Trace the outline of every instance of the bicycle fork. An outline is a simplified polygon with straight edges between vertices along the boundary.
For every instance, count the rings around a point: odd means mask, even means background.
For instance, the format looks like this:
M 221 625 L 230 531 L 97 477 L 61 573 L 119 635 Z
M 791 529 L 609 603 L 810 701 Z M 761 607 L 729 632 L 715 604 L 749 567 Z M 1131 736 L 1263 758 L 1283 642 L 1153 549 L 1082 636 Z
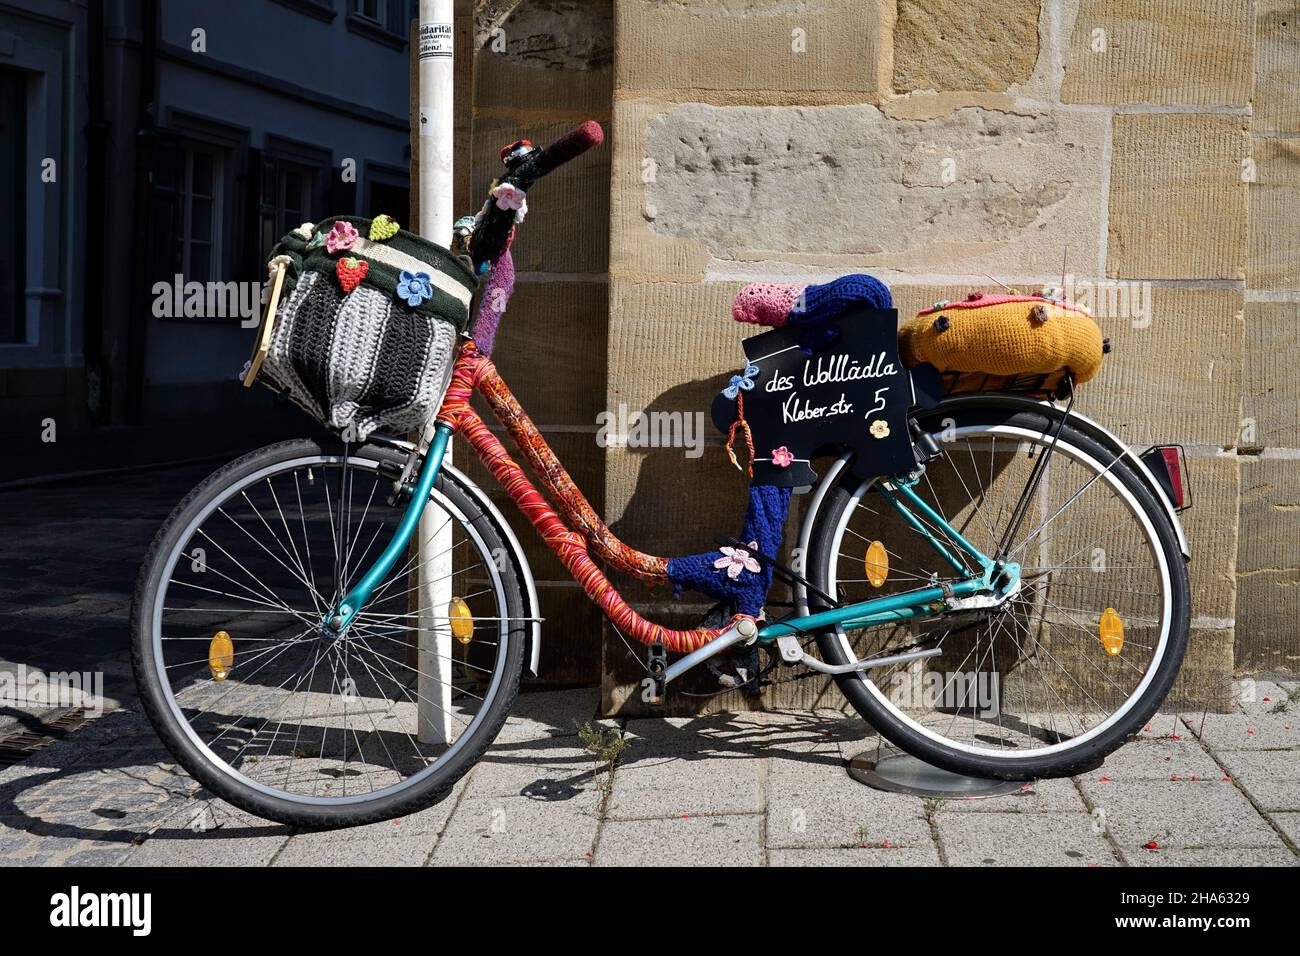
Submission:
M 341 635 L 366 604 L 375 589 L 406 551 L 419 522 L 441 467 L 453 430 L 449 425 L 439 422 L 435 428 L 434 434 L 400 524 L 385 550 L 357 584 L 329 612 L 326 619 L 326 631 L 336 636 Z

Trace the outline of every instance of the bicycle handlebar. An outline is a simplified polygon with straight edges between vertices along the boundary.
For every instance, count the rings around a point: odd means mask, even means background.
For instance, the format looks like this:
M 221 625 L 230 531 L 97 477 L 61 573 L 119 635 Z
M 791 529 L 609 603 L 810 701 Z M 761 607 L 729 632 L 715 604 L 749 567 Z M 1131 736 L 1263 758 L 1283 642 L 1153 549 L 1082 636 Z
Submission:
M 603 143 L 604 133 L 600 124 L 593 120 L 588 120 L 555 141 L 549 146 L 525 157 L 500 178 L 499 183 L 512 185 L 525 192 L 538 180 L 570 160 Z M 476 229 L 469 245 L 476 270 L 483 262 L 493 259 L 504 249 L 514 222 L 515 214 L 513 210 L 502 210 L 489 200 L 486 212 Z
M 512 172 L 529 185 L 565 163 L 577 157 L 588 150 L 602 144 L 604 136 L 601 126 L 595 120 L 588 120 L 522 163 Z M 520 183 L 521 187 L 527 189 L 527 185 Z

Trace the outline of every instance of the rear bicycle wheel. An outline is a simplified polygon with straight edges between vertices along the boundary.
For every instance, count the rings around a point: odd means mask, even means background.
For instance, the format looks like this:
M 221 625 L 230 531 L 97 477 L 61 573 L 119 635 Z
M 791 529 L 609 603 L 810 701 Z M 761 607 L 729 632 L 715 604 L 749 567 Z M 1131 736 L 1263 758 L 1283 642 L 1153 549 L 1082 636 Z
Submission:
M 1171 688 L 1186 649 L 1190 616 L 1190 590 L 1186 567 L 1168 516 L 1131 463 L 1067 423 L 1006 556 L 1021 565 L 1021 586 L 996 607 L 963 609 L 923 620 L 822 633 L 816 640 L 821 657 L 835 665 L 916 649 L 940 649 L 940 655 L 836 678 L 847 699 L 885 738 L 921 759 L 956 773 L 1004 779 L 1064 776 L 1096 765 L 1145 724 Z M 914 489 L 960 533 L 991 557 L 996 554 L 1035 462 L 1051 442 L 1053 421 L 1039 411 L 986 406 L 920 420 L 942 448 Z M 812 583 L 844 604 L 962 578 L 874 492 L 874 483 L 848 477 L 828 494 L 810 540 L 809 570 Z M 867 552 L 875 541 L 888 557 L 885 583 Z M 1123 644 L 1115 651 L 1115 620 L 1122 626 Z
M 438 553 L 401 560 L 378 585 L 370 603 L 340 635 L 325 627 L 325 615 L 384 550 L 406 506 L 386 504 L 393 483 L 379 468 L 397 453 L 367 446 L 345 455 L 306 440 L 258 449 L 214 473 L 180 503 L 159 532 L 140 574 L 132 614 L 133 663 L 143 707 L 163 741 L 182 766 L 213 793 L 260 817 L 312 828 L 352 826 L 408 814 L 433 802 L 470 768 L 501 729 L 517 693 L 524 660 L 524 605 L 507 546 L 492 521 L 446 472 L 439 475 L 424 514 L 450 533 L 450 545 Z M 447 608 L 408 610 L 420 563 L 429 563 L 455 596 Z

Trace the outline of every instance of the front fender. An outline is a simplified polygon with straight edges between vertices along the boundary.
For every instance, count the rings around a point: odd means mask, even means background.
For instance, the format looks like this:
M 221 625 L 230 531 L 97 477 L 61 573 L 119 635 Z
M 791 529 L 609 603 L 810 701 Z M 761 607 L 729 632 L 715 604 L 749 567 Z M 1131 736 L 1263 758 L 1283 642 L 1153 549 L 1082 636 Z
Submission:
M 538 676 L 541 638 L 541 626 L 540 609 L 534 577 L 523 548 L 503 515 L 487 495 L 462 472 L 444 460 L 440 471 L 470 496 L 495 525 L 511 552 L 511 557 L 521 584 L 525 601 L 525 615 L 531 619 L 528 630 L 528 646 L 526 650 L 529 672 L 534 677 Z

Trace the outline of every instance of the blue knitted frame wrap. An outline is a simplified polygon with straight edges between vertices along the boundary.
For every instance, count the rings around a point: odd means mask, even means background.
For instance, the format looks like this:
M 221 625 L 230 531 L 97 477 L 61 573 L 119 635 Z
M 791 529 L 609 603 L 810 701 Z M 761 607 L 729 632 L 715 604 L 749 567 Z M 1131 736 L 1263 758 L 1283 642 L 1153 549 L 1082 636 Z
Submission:
M 676 591 L 693 590 L 731 603 L 737 613 L 757 616 L 763 608 L 772 579 L 772 568 L 760 559 L 761 571 L 756 573 L 743 569 L 736 579 L 729 579 L 726 568 L 715 568 L 713 563 L 723 556 L 719 550 L 671 559 L 668 565 L 668 575 Z M 749 503 L 740 537 L 746 543 L 755 542 L 759 553 L 776 556 L 780 550 L 792 489 L 769 486 L 750 486 Z

